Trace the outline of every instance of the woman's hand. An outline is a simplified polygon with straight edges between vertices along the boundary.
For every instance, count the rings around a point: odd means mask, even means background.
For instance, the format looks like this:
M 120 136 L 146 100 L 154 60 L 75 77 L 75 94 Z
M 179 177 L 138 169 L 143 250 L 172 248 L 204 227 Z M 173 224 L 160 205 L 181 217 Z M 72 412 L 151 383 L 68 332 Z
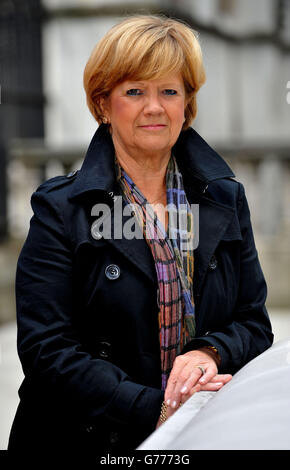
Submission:
M 211 380 L 204 385 L 199 384 L 194 387 L 187 393 L 183 393 L 181 399 L 180 406 L 184 403 L 197 391 L 218 391 L 227 383 L 232 379 L 232 374 L 216 374 Z M 168 405 L 166 414 L 168 418 L 173 415 L 178 408 L 173 408 Z M 162 423 L 159 418 L 156 427 L 156 430 Z
M 170 374 L 165 392 L 164 399 L 167 405 L 174 411 L 178 408 L 180 403 L 184 403 L 194 393 L 198 391 L 211 391 L 218 390 L 227 382 L 232 378 L 230 374 L 221 375 L 217 374 L 218 370 L 216 362 L 212 355 L 203 350 L 194 350 L 179 356 L 175 359 L 172 370 Z M 203 376 L 201 368 L 203 368 L 205 372 Z

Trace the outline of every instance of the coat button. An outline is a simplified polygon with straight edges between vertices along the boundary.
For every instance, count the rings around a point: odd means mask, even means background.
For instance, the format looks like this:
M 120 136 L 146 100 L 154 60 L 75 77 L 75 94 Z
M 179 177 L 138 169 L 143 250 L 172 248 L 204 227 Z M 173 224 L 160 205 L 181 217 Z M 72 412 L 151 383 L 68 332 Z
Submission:
M 106 267 L 105 272 L 106 277 L 111 280 L 116 280 L 120 275 L 120 269 L 117 265 L 113 264 L 111 264 Z
M 108 359 L 110 354 L 111 349 L 111 345 L 110 343 L 105 341 L 101 341 L 99 347 L 99 357 L 101 357 L 103 359 Z
M 116 444 L 120 441 L 119 434 L 116 432 L 111 432 L 110 435 L 110 443 L 112 444 Z
M 212 256 L 209 263 L 209 269 L 211 270 L 215 270 L 217 266 L 217 260 L 215 255 L 212 255 Z

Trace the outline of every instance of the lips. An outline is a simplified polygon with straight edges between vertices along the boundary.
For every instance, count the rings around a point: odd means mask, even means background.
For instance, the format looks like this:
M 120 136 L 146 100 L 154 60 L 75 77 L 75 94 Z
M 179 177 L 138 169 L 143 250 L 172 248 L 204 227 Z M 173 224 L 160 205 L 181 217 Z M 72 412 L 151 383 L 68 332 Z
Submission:
M 159 130 L 167 126 L 164 124 L 149 124 L 147 125 L 141 125 L 140 127 L 144 128 L 145 129 L 155 130 Z

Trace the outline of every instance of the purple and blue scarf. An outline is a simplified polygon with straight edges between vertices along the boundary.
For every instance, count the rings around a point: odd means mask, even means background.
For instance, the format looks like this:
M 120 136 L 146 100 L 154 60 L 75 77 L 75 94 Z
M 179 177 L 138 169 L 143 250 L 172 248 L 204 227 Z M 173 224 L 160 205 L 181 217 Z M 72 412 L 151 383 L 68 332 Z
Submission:
M 146 240 L 151 250 L 154 259 L 158 283 L 157 299 L 159 310 L 159 333 L 161 358 L 162 390 L 164 390 L 176 356 L 181 352 L 185 344 L 195 337 L 195 311 L 193 293 L 194 258 L 193 251 L 193 215 L 184 190 L 182 176 L 177 166 L 176 158 L 172 155 L 169 161 L 166 174 L 167 204 L 169 219 L 167 232 L 163 226 L 153 208 L 121 166 L 115 157 L 115 165 L 117 178 L 124 196 L 127 202 L 134 205 L 134 210 Z

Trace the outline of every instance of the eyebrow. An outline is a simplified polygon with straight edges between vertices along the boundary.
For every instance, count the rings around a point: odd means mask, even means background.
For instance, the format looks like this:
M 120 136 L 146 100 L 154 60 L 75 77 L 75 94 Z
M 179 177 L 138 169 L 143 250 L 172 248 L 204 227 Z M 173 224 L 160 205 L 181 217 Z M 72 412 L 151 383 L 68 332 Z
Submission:
M 175 83 L 177 82 L 164 82 L 163 84 L 162 82 L 160 86 L 165 87 L 171 88 L 172 87 L 178 87 L 176 88 L 183 86 L 180 84 Z M 143 86 L 146 85 L 145 82 L 140 81 L 128 80 L 127 82 L 129 83 L 141 85 Z

